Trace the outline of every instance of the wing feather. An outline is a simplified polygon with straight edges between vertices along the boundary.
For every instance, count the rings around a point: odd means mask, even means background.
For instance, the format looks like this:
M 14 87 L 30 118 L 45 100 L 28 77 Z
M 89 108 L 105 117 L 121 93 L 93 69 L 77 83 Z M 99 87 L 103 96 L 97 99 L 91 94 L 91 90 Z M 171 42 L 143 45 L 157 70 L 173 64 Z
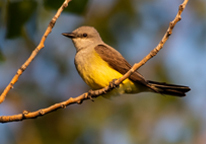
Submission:
M 132 66 L 131 66 L 119 52 L 109 46 L 101 44 L 94 48 L 95 50 L 103 60 L 107 62 L 109 65 L 111 67 L 123 75 L 128 71 L 130 70 Z M 132 81 L 136 83 L 145 85 L 149 84 L 147 82 L 142 75 L 137 72 L 135 72 L 128 78 Z

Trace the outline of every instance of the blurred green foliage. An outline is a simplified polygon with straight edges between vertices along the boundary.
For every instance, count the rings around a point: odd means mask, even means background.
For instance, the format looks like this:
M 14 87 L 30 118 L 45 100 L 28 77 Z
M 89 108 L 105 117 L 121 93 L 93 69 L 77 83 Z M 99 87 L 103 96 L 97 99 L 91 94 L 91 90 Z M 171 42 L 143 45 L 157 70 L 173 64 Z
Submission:
M 23 0 L 25 1 L 9 2 L 7 4 L 8 8 L 7 9 L 7 28 L 7 33 L 6 37 L 8 38 L 12 38 L 17 37 L 21 35 L 21 31 L 24 25 L 30 18 L 36 9 L 37 7 L 37 2 L 32 0 L 30 1 Z
M 0 62 L 4 61 L 5 59 L 5 58 L 0 48 Z
M 72 0 L 69 4 L 70 6 L 63 11 L 66 12 L 73 13 L 75 14 L 82 15 L 85 11 L 87 7 L 87 4 L 89 0 Z M 65 1 L 63 0 L 54 1 L 50 0 L 44 0 L 44 4 L 45 8 L 49 9 L 58 10 L 58 9 L 62 3 Z
M 6 11 L 7 9 L 6 16 L 6 20 L 7 32 L 6 37 L 9 38 L 14 38 L 18 37 L 22 35 L 22 30 L 23 26 L 27 23 L 36 12 L 37 10 L 37 6 L 38 4 L 36 0 L 29 0 L 31 1 L 25 0 L 21 0 L 19 1 L 8 1 L 6 5 L 7 6 Z M 64 12 L 67 12 L 76 14 L 81 15 L 85 12 L 88 1 L 89 0 L 76 0 L 70 2 L 70 7 L 65 9 Z M 56 1 L 52 0 L 44 0 L 43 3 L 44 3 L 44 7 L 47 9 L 57 10 L 62 4 L 64 1 L 65 0 L 60 0 Z

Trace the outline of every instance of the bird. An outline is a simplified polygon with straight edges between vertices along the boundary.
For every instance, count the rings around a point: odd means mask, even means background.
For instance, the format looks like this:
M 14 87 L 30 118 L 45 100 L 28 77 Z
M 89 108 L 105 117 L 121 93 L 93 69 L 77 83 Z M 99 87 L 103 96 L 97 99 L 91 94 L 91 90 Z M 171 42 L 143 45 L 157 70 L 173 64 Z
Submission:
M 77 70 L 79 74 L 85 82 L 86 84 L 90 86 L 92 90 L 95 90 L 103 88 L 109 85 L 109 83 L 116 79 L 118 79 L 123 76 L 126 72 L 130 70 L 132 66 L 128 63 L 126 59 L 116 50 L 112 47 L 103 42 L 102 38 L 98 32 L 94 27 L 88 26 L 82 26 L 71 32 L 62 33 L 62 35 L 71 39 L 76 49 L 76 54 L 74 59 L 74 63 Z M 180 97 L 186 96 L 186 92 L 190 91 L 190 88 L 187 86 L 172 84 L 168 84 L 164 82 L 158 82 L 145 79 L 139 72 L 135 71 L 131 76 L 123 81 L 118 87 L 103 95 L 103 97 L 109 98 L 115 96 L 122 94 L 134 94 L 142 92 L 151 92 L 158 93 L 164 95 L 169 95 L 173 96 Z

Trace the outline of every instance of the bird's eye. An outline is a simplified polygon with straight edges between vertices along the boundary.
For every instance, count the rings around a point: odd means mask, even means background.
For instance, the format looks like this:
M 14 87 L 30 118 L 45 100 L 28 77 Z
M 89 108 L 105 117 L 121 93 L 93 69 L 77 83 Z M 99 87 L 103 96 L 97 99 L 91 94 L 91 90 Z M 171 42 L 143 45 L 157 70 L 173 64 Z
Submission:
M 87 33 L 83 33 L 83 37 L 87 37 Z

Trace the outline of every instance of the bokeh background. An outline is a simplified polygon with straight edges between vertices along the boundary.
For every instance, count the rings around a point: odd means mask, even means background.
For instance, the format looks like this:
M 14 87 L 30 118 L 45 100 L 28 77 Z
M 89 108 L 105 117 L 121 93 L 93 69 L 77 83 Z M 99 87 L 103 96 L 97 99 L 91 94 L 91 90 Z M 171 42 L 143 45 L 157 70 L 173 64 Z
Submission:
M 190 86 L 192 90 L 183 98 L 179 98 L 150 93 L 142 93 L 134 95 L 123 95 L 110 100 L 99 97 L 94 102 L 86 101 L 79 105 L 76 104 L 35 119 L 9 123 L 0 124 L 0 144 L 106 144 L 206 144 L 206 0 L 190 0 L 182 15 L 182 19 L 176 26 L 171 36 L 159 54 L 138 70 L 148 79 Z M 170 22 L 175 16 L 178 10 L 178 6 L 184 1 L 182 0 L 73 0 L 64 11 L 61 15 L 51 33 L 45 42 L 45 46 L 23 74 L 8 95 L 6 99 L 0 106 L 0 115 L 11 115 L 20 113 L 24 110 L 33 111 L 37 110 L 79 95 L 89 90 L 89 87 L 85 84 L 76 71 L 73 61 L 75 54 L 75 49 L 71 41 L 60 34 L 63 32 L 69 32 L 83 25 L 87 25 L 94 26 L 99 32 L 105 42 L 114 47 L 132 64 L 138 62 L 145 56 L 158 44 L 165 32 Z M 38 0 L 34 1 L 30 0 L 0 0 L 0 91 L 2 92 L 18 69 L 29 56 L 32 51 L 38 44 L 44 32 L 57 9 L 63 2 L 63 0 Z

